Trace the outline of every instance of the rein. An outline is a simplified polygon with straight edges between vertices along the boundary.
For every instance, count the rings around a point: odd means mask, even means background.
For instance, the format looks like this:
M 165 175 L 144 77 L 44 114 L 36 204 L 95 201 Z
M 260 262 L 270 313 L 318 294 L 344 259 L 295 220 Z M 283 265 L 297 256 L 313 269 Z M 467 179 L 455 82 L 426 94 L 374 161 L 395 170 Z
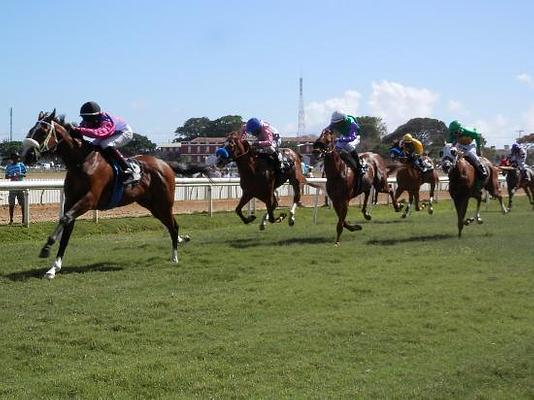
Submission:
M 59 139 L 58 138 L 55 126 L 55 123 L 52 119 L 51 123 L 43 120 L 38 121 L 39 124 L 44 124 L 50 127 L 49 132 L 41 144 L 33 138 L 36 132 L 34 132 L 28 137 L 24 139 L 24 143 L 31 147 L 35 148 L 38 153 L 48 152 L 52 152 L 52 150 L 56 148 L 58 144 L 60 144 L 63 138 Z M 55 143 L 54 147 L 52 149 L 49 145 L 49 143 L 52 138 L 54 139 Z

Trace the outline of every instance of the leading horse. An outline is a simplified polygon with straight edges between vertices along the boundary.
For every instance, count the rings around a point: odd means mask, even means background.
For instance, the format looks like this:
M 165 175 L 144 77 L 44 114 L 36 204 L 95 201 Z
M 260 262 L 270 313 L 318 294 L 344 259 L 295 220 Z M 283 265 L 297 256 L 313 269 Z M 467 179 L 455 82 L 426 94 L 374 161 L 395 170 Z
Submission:
M 267 220 L 271 223 L 280 222 L 287 216 L 283 212 L 279 217 L 274 217 L 274 211 L 279 204 L 274 191 L 288 180 L 293 189 L 293 203 L 290 210 L 289 225 L 293 226 L 295 222 L 295 212 L 301 197 L 301 188 L 306 180 L 302 172 L 300 156 L 292 150 L 285 148 L 280 150 L 285 158 L 291 161 L 292 166 L 277 173 L 271 160 L 265 155 L 256 152 L 249 142 L 241 138 L 240 132 L 232 132 L 227 137 L 223 147 L 224 152 L 218 152 L 216 165 L 220 168 L 232 161 L 236 162 L 240 178 L 240 185 L 243 193 L 235 211 L 242 221 L 247 225 L 257 218 L 253 215 L 245 217 L 242 212 L 242 208 L 253 198 L 257 198 L 265 203 L 267 210 L 260 223 L 260 231 L 265 229 Z
M 338 217 L 336 243 L 336 247 L 340 242 L 340 238 L 343 228 L 354 231 L 362 229 L 361 225 L 348 223 L 346 219 L 350 200 L 364 192 L 364 198 L 362 212 L 366 220 L 370 220 L 371 216 L 367 211 L 367 206 L 371 189 L 374 188 L 377 192 L 388 193 L 391 198 L 395 211 L 401 211 L 387 182 L 388 172 L 384 160 L 377 154 L 369 152 L 360 154 L 361 159 L 367 166 L 367 170 L 364 175 L 360 177 L 342 160 L 340 155 L 335 149 L 335 135 L 331 129 L 325 129 L 313 145 L 315 158 L 324 162 L 324 169 L 327 180 L 326 189 Z
M 456 147 L 448 142 L 440 152 L 441 165 L 444 172 L 448 173 L 449 181 L 449 193 L 454 202 L 457 214 L 458 237 L 461 237 L 463 227 L 475 221 L 480 224 L 483 222 L 480 216 L 480 207 L 482 196 L 482 189 L 485 189 L 493 197 L 498 199 L 503 215 L 508 212 L 503 203 L 498 181 L 498 169 L 492 165 L 490 161 L 480 156 L 480 160 L 488 172 L 488 176 L 484 180 L 480 180 L 477 176 L 476 168 L 464 158 L 462 154 Z M 475 217 L 465 219 L 468 203 L 471 197 L 476 199 L 477 203 Z
M 64 186 L 65 203 L 63 216 L 38 255 L 42 258 L 49 258 L 51 246 L 62 236 L 56 258 L 51 267 L 45 274 L 45 278 L 52 279 L 61 268 L 65 251 L 77 217 L 90 210 L 102 210 L 109 209 L 114 192 L 114 170 L 98 149 L 73 131 L 70 125 L 65 123 L 63 118 L 57 118 L 55 110 L 51 113 L 40 113 L 37 122 L 30 130 L 23 142 L 23 159 L 30 164 L 44 153 L 54 153 L 62 159 L 67 170 Z M 171 262 L 178 263 L 179 227 L 172 213 L 175 187 L 175 172 L 187 175 L 204 172 L 205 168 L 192 166 L 186 169 L 177 163 L 171 164 L 151 156 L 137 156 L 135 159 L 143 172 L 141 180 L 137 184 L 124 187 L 122 197 L 114 202 L 113 206 L 121 206 L 136 202 L 150 211 L 154 217 L 160 220 L 169 232 L 172 242 L 172 251 Z

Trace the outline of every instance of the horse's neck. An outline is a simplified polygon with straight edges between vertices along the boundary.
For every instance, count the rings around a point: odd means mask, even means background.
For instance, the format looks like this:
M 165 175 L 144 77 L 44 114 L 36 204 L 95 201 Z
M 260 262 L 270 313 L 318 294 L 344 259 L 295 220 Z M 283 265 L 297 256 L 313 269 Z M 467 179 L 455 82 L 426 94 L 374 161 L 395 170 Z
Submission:
M 88 156 L 96 150 L 94 146 L 82 139 L 81 142 L 77 142 L 74 138 L 70 137 L 64 139 L 58 146 L 57 153 L 63 161 L 68 169 L 79 168 L 82 163 L 86 160 Z
M 335 177 L 341 177 L 343 171 L 347 168 L 345 163 L 342 160 L 338 153 L 334 151 L 327 154 L 324 159 L 324 168 L 326 176 Z
M 241 156 L 235 160 L 240 176 L 243 176 L 254 175 L 256 171 L 256 162 L 254 158 L 250 152 L 247 154 L 245 154 Z

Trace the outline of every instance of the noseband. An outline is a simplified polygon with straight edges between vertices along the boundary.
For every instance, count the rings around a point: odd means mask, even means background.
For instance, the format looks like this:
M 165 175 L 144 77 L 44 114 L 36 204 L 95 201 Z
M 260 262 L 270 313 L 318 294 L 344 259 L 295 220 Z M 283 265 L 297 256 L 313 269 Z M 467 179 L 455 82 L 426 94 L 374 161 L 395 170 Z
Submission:
M 35 131 L 28 137 L 24 139 L 23 144 L 24 148 L 34 148 L 36 152 L 40 153 L 47 152 L 52 152 L 57 146 L 61 141 L 57 135 L 54 121 L 51 121 L 50 123 L 40 119 L 37 123 L 42 124 L 49 126 L 49 130 L 47 135 L 41 144 L 33 138 L 36 133 Z M 56 144 L 52 147 L 49 146 L 49 141 L 53 138 Z

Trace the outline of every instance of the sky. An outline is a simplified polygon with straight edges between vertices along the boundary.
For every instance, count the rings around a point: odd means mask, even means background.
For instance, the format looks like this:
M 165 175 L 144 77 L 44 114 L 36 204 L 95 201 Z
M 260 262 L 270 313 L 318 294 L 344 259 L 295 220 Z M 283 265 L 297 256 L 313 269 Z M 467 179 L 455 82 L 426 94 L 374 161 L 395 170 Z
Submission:
M 285 136 L 296 136 L 299 104 L 298 79 L 303 76 L 306 134 L 317 134 L 328 124 L 331 113 L 339 109 L 356 116 L 367 115 L 382 117 L 390 133 L 413 117 L 432 117 L 448 122 L 456 119 L 482 133 L 491 145 L 499 147 L 511 143 L 521 134 L 534 133 L 534 23 L 534 1 L 456 1 L 345 1 L 341 0 L 203 1 L 150 1 L 4 0 L 0 17 L 0 141 L 9 138 L 9 109 L 13 106 L 13 139 L 21 141 L 36 120 L 39 111 L 56 109 L 71 121 L 79 121 L 79 108 L 85 101 L 96 100 L 106 112 L 124 117 L 135 130 L 158 144 L 172 141 L 175 129 L 191 117 L 218 118 L 225 115 L 240 115 L 245 119 L 256 117 L 269 121 Z

